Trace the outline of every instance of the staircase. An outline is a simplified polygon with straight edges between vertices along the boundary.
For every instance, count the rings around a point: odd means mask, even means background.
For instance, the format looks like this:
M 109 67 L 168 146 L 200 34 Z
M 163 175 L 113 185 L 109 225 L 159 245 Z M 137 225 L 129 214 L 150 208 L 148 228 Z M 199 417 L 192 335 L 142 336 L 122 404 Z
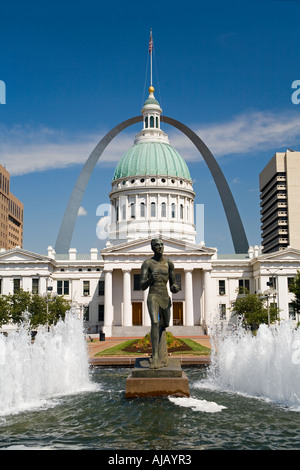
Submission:
M 132 326 L 128 327 L 122 326 L 113 326 L 112 331 L 112 337 L 142 337 L 149 333 L 151 328 L 150 326 Z M 204 334 L 203 330 L 201 326 L 171 326 L 166 329 L 176 337 L 183 336 L 203 336 Z

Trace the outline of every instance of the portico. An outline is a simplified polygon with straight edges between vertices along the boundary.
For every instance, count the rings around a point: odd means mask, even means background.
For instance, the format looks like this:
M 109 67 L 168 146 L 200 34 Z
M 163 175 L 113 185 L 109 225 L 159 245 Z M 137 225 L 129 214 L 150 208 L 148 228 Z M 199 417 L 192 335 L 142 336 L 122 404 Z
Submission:
M 147 307 L 147 291 L 142 291 L 139 284 L 140 270 L 143 261 L 152 255 L 150 243 L 151 238 L 137 240 L 121 245 L 107 247 L 101 252 L 104 263 L 105 281 L 105 300 L 103 330 L 107 335 L 114 335 L 114 331 L 121 327 L 123 334 L 132 335 L 134 326 L 137 332 L 139 327 L 145 327 L 149 328 L 151 323 Z M 176 276 L 180 289 L 176 295 L 169 292 L 172 302 L 170 328 L 200 326 L 201 323 L 206 322 L 206 316 L 208 315 L 209 301 L 204 288 L 205 284 L 209 284 L 211 267 L 211 260 L 216 250 L 193 244 L 189 244 L 173 239 L 164 240 L 165 253 L 174 263 Z

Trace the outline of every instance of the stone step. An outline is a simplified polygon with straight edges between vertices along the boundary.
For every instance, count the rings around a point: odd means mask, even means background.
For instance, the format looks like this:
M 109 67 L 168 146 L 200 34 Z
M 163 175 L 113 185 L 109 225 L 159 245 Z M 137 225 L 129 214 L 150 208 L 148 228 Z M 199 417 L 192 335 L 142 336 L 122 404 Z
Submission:
M 112 337 L 142 337 L 149 333 L 151 328 L 150 326 L 132 326 L 128 327 L 120 326 L 113 326 L 112 331 Z M 175 336 L 200 336 L 205 335 L 201 326 L 171 326 L 166 330 L 171 332 Z
M 200 336 L 204 335 L 203 327 L 199 326 L 171 326 L 166 330 L 171 332 L 174 336 Z

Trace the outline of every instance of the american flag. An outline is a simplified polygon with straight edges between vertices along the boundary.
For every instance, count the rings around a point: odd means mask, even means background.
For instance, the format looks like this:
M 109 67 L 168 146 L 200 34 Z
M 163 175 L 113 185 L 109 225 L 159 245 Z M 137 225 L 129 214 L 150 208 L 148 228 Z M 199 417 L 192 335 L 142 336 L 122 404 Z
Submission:
M 152 34 L 151 32 L 149 43 L 149 54 L 151 54 L 153 47 L 153 43 Z

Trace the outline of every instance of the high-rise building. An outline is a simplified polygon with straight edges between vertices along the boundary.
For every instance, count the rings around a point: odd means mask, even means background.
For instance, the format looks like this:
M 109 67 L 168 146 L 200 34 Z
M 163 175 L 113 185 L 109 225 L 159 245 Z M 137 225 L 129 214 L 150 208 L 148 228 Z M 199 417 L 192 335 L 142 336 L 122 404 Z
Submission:
M 0 248 L 10 249 L 16 246 L 23 247 L 23 213 L 24 209 L 23 205 L 10 191 L 10 174 L 0 163 Z
M 285 152 L 277 152 L 259 175 L 260 194 L 261 202 L 261 223 L 263 252 L 267 253 L 281 250 L 290 246 L 296 249 L 300 249 L 300 213 L 299 209 L 300 199 L 300 152 L 288 150 Z

